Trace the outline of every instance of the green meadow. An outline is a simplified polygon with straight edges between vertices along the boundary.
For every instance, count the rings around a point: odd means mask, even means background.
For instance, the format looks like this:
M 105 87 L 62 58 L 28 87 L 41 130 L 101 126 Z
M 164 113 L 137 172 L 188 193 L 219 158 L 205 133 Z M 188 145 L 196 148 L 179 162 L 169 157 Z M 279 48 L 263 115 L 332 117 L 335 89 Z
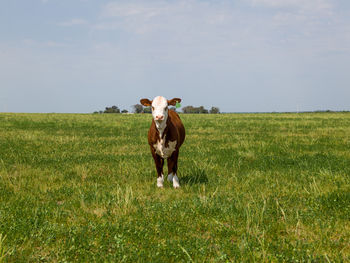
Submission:
M 147 114 L 128 115 L 120 114 L 24 114 L 0 113 L 0 262 L 350 262 L 350 113 L 238 114 L 181 115 L 187 134 L 185 142 L 180 151 L 179 166 L 180 189 L 175 189 L 166 181 L 163 189 L 156 188 L 156 172 L 147 141 L 147 133 L 152 117 Z

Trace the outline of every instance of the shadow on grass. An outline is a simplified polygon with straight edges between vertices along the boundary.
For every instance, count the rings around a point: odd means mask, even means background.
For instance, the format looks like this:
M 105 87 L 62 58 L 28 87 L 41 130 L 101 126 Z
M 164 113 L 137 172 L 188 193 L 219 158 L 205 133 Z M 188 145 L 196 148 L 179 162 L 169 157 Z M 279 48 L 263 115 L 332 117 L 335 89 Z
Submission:
M 194 168 L 186 175 L 180 178 L 180 184 L 194 185 L 195 184 L 205 184 L 208 182 L 208 178 L 205 170 L 197 168 Z

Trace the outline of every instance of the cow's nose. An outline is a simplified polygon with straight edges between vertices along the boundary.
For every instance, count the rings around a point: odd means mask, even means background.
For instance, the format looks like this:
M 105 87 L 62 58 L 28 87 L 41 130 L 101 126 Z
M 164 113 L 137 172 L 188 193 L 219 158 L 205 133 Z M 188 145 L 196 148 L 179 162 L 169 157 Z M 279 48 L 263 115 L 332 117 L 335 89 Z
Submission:
M 156 120 L 163 120 L 164 118 L 164 116 L 162 115 L 157 115 L 156 118 Z

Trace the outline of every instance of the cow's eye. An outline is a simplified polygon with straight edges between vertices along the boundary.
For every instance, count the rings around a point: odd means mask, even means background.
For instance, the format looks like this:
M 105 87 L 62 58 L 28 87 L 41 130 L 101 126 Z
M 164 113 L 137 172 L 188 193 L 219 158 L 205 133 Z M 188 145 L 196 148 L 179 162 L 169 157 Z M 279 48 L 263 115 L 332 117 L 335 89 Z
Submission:
M 168 106 L 167 107 L 166 105 L 165 110 L 168 110 Z
M 152 110 L 154 110 L 154 107 L 152 105 Z

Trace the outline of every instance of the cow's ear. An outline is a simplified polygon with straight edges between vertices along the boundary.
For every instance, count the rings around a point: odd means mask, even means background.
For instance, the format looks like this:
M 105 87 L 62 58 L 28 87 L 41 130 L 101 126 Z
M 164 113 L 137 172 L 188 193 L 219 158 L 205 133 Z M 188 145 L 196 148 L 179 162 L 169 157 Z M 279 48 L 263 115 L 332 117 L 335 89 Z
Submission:
M 177 102 L 180 103 L 181 101 L 181 99 L 179 98 L 174 98 L 170 100 L 168 100 L 168 105 L 170 105 L 175 106 Z
M 140 102 L 143 106 L 151 106 L 152 103 L 153 102 L 148 99 L 141 99 Z

